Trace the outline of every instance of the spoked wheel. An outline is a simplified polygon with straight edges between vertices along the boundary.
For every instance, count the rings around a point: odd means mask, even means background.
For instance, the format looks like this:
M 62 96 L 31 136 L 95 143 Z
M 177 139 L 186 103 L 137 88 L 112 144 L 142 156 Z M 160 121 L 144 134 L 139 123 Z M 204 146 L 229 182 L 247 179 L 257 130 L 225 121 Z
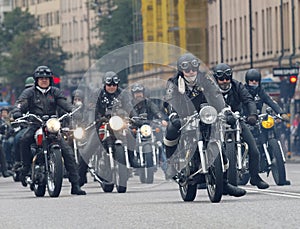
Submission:
M 221 201 L 223 190 L 223 177 L 222 164 L 220 155 L 218 155 L 214 161 L 214 163 L 209 167 L 208 172 L 205 177 L 206 178 L 207 188 L 208 195 L 211 201 L 211 202 L 216 203 Z
M 50 196 L 51 197 L 58 197 L 61 191 L 63 178 L 63 166 L 61 150 L 59 149 L 52 149 L 49 156 L 48 166 L 49 172 L 48 170 L 47 183 L 48 192 Z
M 272 139 L 269 141 L 268 148 L 269 151 L 272 155 L 272 162 L 271 169 L 274 180 L 277 185 L 284 185 L 286 182 L 286 174 L 285 165 L 282 156 L 280 148 L 277 141 L 278 140 Z
M 238 171 L 238 185 L 246 185 L 250 179 L 249 166 L 249 155 L 248 153 L 243 161 L 243 167 L 242 171 Z
M 124 148 L 120 145 L 116 145 L 115 148 L 115 182 L 118 193 L 125 193 L 127 188 L 128 173 L 126 164 L 125 153 Z
M 190 175 L 191 174 L 189 165 L 187 165 L 185 169 L 184 167 L 181 171 L 181 181 L 179 184 L 179 188 L 181 196 L 184 201 L 192 201 L 195 199 L 197 192 L 197 184 L 193 184 L 189 183 L 188 178 Z

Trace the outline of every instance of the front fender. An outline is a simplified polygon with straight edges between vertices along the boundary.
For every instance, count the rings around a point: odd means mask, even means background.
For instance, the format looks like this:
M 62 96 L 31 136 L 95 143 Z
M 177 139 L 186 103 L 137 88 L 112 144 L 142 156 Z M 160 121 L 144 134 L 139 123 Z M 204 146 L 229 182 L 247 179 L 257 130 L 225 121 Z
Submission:
M 143 153 L 150 153 L 154 150 L 152 150 L 152 145 L 150 144 L 144 144 L 142 148 Z

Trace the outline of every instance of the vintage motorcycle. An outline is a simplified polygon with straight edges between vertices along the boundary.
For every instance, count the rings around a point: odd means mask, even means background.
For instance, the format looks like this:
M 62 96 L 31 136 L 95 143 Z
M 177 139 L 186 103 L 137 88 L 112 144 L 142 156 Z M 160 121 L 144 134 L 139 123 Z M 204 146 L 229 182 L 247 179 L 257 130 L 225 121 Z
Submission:
M 61 148 L 58 139 L 62 137 L 61 134 L 61 123 L 64 118 L 69 117 L 75 113 L 80 107 L 76 108 L 71 113 L 67 113 L 58 118 L 57 116 L 53 116 L 45 115 L 42 117 L 36 116 L 38 115 L 28 113 L 21 117 L 15 120 L 15 123 L 26 123 L 30 125 L 39 125 L 39 127 L 36 131 L 34 135 L 35 143 L 30 146 L 33 157 L 32 161 L 31 172 L 31 176 L 26 178 L 24 186 L 30 185 L 30 189 L 35 192 L 35 196 L 40 197 L 44 196 L 47 188 L 48 193 L 50 197 L 58 197 L 61 191 L 63 178 L 63 162 Z
M 211 202 L 220 202 L 223 191 L 223 172 L 224 172 L 221 143 L 218 139 L 213 137 L 213 134 L 217 134 L 217 130 L 214 128 L 214 124 L 218 122 L 216 109 L 211 106 L 206 105 L 201 108 L 199 113 L 197 112 L 183 119 L 183 124 L 180 130 L 181 131 L 181 135 L 177 149 L 178 151 L 174 155 L 175 167 L 178 173 L 172 178 L 178 183 L 181 196 L 184 201 L 192 201 L 195 199 L 197 192 L 197 185 L 205 183 L 209 198 Z
M 260 173 L 266 172 L 268 176 L 271 170 L 273 178 L 277 185 L 286 185 L 286 180 L 285 157 L 277 131 L 276 126 L 276 120 L 283 120 L 279 115 L 272 115 L 272 110 L 269 106 L 266 110 L 266 113 L 259 115 L 258 123 L 252 130 L 253 135 L 256 141 L 260 154 Z
M 141 183 L 149 183 L 147 184 L 153 183 L 154 179 L 154 174 L 157 170 L 158 159 L 159 159 L 160 146 L 155 136 L 161 132 L 160 124 L 160 120 L 155 120 L 149 121 L 147 118 L 147 114 L 142 114 L 137 117 L 132 117 L 131 120 L 132 124 L 130 129 L 135 136 L 136 142 L 135 153 L 137 156 L 140 168 L 138 168 L 138 173 Z
M 236 187 L 239 184 L 246 184 L 250 178 L 249 169 L 249 161 L 248 146 L 246 142 L 244 142 L 241 136 L 241 132 L 242 130 L 240 122 L 245 119 L 241 116 L 239 112 L 237 111 L 232 114 L 236 121 L 234 125 L 227 124 L 226 116 L 226 112 L 231 112 L 229 107 L 228 110 L 220 114 L 220 120 L 222 120 L 221 124 L 219 127 L 221 138 L 223 145 L 223 149 L 227 158 L 229 162 L 229 166 L 227 172 L 228 182 Z
M 118 193 L 125 193 L 127 189 L 127 183 L 129 176 L 129 160 L 128 155 L 127 144 L 128 124 L 129 120 L 118 115 L 112 115 L 107 121 L 103 122 L 99 128 L 98 132 L 100 140 L 103 146 L 100 155 L 95 155 L 93 162 L 93 166 L 88 166 L 95 168 L 89 171 L 95 174 L 99 181 L 104 192 L 112 192 L 115 184 Z

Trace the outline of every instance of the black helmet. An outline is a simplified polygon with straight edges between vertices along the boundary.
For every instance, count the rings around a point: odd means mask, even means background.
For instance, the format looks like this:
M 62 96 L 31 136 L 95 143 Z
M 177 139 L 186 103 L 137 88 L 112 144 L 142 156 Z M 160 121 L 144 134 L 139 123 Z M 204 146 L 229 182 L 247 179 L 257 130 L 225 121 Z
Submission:
M 105 73 L 103 81 L 104 81 L 104 85 L 109 85 L 113 84 L 118 85 L 120 81 L 120 79 L 116 73 L 112 71 L 109 71 Z
M 133 85 L 132 84 L 131 90 L 132 94 L 136 93 L 137 92 L 143 92 L 144 94 L 145 90 L 145 89 L 143 85 L 137 83 Z
M 261 79 L 261 73 L 256 69 L 250 69 L 246 72 L 245 76 L 245 80 L 248 85 L 250 80 L 251 81 L 254 80 L 259 82 L 260 85 Z
M 3 106 L 0 111 L 1 111 L 1 112 L 6 110 L 8 113 L 10 110 L 11 109 L 7 106 Z
M 198 58 L 191 53 L 187 53 L 180 56 L 177 61 L 177 67 L 178 71 L 182 72 L 183 71 L 189 72 L 192 68 L 194 71 L 198 71 L 199 70 L 200 62 Z
M 232 68 L 228 65 L 224 63 L 219 63 L 221 64 L 216 65 L 213 70 L 214 77 L 217 79 L 224 80 L 224 78 L 229 79 L 231 80 L 232 78 L 232 72 L 233 74 Z
M 39 78 L 44 77 L 52 79 L 53 75 L 52 71 L 46 66 L 39 66 L 35 69 L 34 74 L 34 79 L 35 79 Z

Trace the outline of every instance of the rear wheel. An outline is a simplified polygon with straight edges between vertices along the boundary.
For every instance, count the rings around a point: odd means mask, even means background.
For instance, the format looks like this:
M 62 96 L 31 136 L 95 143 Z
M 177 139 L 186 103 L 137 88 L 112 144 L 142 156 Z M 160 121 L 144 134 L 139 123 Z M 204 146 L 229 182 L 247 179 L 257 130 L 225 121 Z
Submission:
M 269 140 L 268 149 L 268 150 L 272 155 L 272 162 L 271 169 L 274 180 L 277 185 L 284 185 L 286 182 L 286 174 L 285 165 L 282 156 L 280 148 L 277 141 L 278 140 L 273 139 Z
M 48 192 L 51 198 L 52 197 L 58 197 L 61 191 L 63 178 L 63 166 L 61 150 L 59 149 L 52 149 L 50 152 L 49 156 L 48 167 L 47 184 Z
M 181 170 L 182 180 L 183 178 L 182 182 L 179 183 L 179 188 L 181 196 L 184 201 L 192 201 L 195 199 L 197 192 L 197 184 L 193 184 L 189 183 L 188 178 L 189 177 L 191 173 L 189 165 L 187 165 L 187 167 Z

